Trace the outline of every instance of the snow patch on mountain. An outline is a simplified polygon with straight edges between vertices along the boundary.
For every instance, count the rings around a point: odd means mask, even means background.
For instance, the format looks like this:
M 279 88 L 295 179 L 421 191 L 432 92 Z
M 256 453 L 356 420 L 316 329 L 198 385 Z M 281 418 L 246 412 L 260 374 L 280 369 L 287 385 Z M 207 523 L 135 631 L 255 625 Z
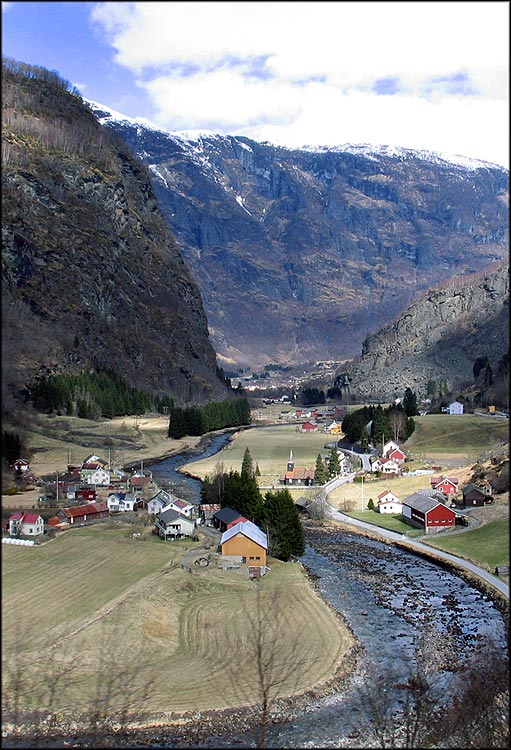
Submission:
M 364 143 L 359 144 L 347 143 L 335 146 L 327 146 L 303 145 L 299 147 L 286 147 L 265 141 L 261 144 L 288 151 L 302 151 L 320 153 L 348 153 L 374 160 L 384 157 L 405 161 L 413 158 L 445 166 L 449 165 L 456 166 L 468 171 L 474 171 L 480 169 L 497 169 L 508 172 L 505 168 L 493 163 L 460 155 L 388 145 L 375 145 Z M 113 122 L 134 126 L 138 129 L 142 127 L 167 136 L 185 147 L 203 166 L 207 167 L 207 158 L 203 153 L 216 141 L 222 141 L 234 138 L 239 145 L 247 150 L 252 151 L 251 147 L 236 136 L 225 136 L 206 130 L 165 131 L 146 118 L 131 118 L 100 103 L 89 100 L 84 100 L 90 107 L 103 125 Z

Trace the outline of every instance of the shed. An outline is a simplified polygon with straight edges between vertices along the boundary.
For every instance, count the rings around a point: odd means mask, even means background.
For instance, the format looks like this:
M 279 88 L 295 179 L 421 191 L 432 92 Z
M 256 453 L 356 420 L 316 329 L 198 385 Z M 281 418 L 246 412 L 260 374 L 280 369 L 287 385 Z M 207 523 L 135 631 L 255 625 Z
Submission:
M 225 507 L 214 513 L 212 517 L 213 526 L 223 532 L 229 528 L 229 525 L 248 520 L 237 511 L 229 507 Z

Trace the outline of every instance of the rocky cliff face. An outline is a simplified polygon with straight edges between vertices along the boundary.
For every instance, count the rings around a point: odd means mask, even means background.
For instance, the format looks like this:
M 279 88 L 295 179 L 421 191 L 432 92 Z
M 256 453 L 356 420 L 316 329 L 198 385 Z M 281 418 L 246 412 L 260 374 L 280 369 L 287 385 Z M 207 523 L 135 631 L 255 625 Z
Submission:
M 226 389 L 216 375 L 216 356 L 209 340 L 206 318 L 199 291 L 180 254 L 170 228 L 162 216 L 146 170 L 120 140 L 100 126 L 82 100 L 51 77 L 43 80 L 4 69 L 2 79 L 3 159 L 2 177 L 3 371 L 4 398 L 41 373 L 75 370 L 101 365 L 113 368 L 133 386 L 174 397 L 178 401 L 226 397 Z
M 466 388 L 474 383 L 474 365 L 477 360 L 486 358 L 494 374 L 498 374 L 500 364 L 509 355 L 509 263 L 505 263 L 458 283 L 451 282 L 446 288 L 433 289 L 423 295 L 392 323 L 366 339 L 363 345 L 361 360 L 351 369 L 352 389 L 359 394 L 385 400 L 401 396 L 407 386 L 425 398 L 429 379 L 444 384 L 450 392 Z
M 225 363 L 258 367 L 267 362 L 288 364 L 328 358 L 345 359 L 358 355 L 367 333 L 376 331 L 407 307 L 417 292 L 429 289 L 451 276 L 469 274 L 507 256 L 508 230 L 508 171 L 483 163 L 457 164 L 412 151 L 372 153 L 358 148 L 318 151 L 288 150 L 238 137 L 200 136 L 187 138 L 156 131 L 113 115 L 96 105 L 91 105 L 102 122 L 119 134 L 148 166 L 157 197 L 202 293 L 213 344 Z

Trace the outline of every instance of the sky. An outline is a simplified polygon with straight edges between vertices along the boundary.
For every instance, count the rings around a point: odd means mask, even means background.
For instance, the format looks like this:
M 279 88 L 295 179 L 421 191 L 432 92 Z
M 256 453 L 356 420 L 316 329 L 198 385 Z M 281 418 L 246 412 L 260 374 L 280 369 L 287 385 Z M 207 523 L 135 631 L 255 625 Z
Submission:
M 197 130 L 245 137 L 293 148 L 304 146 L 333 147 L 349 143 L 409 148 L 480 159 L 509 168 L 509 2 L 27 2 L 2 2 L 2 55 L 56 71 L 80 91 L 82 96 L 133 118 L 139 118 L 167 132 Z

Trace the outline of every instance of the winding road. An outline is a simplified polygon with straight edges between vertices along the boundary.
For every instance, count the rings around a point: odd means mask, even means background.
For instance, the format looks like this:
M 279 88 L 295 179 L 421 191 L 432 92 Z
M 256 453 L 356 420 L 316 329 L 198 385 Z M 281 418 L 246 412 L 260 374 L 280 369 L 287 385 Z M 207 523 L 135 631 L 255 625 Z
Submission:
M 483 569 L 464 559 L 430 546 L 414 539 L 403 539 L 403 535 L 353 518 L 336 510 L 336 509 L 328 503 L 326 505 L 328 517 L 348 525 L 364 529 L 380 536 L 390 539 L 406 548 L 413 548 L 430 556 L 435 556 L 452 563 L 473 573 L 494 587 L 509 600 L 509 585 L 500 580 L 497 576 L 491 574 Z

